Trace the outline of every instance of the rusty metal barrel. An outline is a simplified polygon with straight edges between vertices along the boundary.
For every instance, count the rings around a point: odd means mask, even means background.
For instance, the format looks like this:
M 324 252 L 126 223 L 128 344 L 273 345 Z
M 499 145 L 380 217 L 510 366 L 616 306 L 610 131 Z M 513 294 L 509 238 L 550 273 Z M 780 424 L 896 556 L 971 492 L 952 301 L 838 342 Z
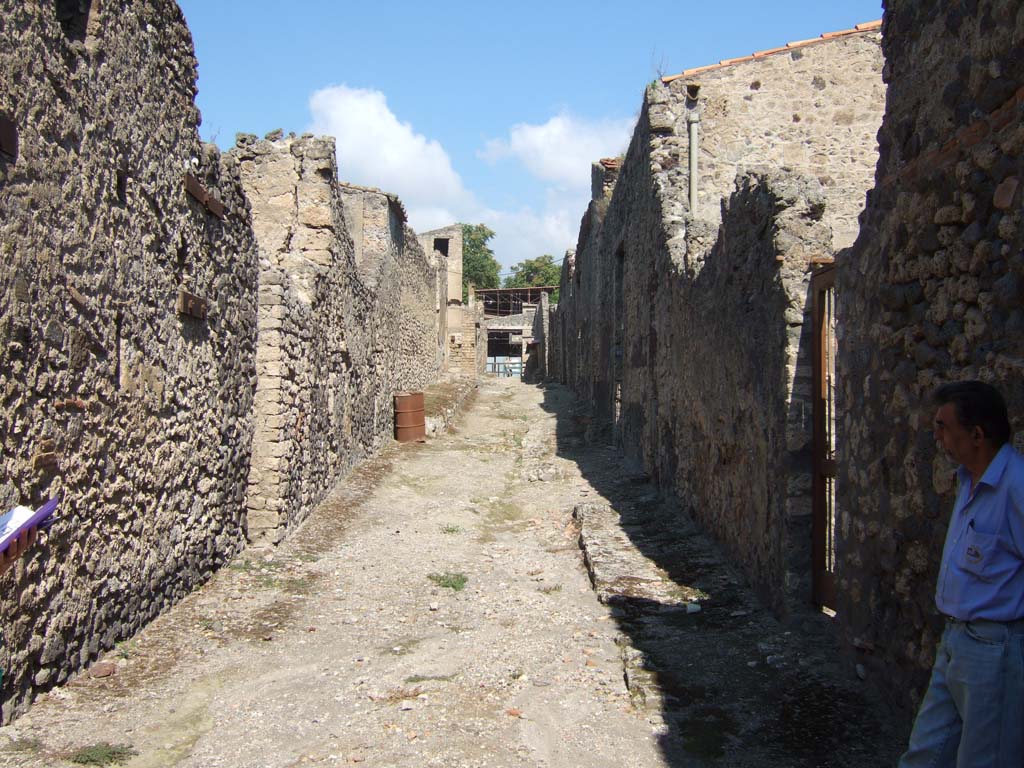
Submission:
M 425 427 L 424 396 L 422 392 L 399 392 L 394 395 L 395 419 L 395 438 L 400 442 L 406 442 L 425 439 Z

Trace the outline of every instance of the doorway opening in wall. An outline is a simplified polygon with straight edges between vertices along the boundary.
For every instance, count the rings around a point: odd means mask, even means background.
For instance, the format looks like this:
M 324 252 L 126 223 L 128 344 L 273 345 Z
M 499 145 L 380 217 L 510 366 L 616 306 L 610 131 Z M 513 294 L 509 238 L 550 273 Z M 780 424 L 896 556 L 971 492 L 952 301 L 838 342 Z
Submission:
M 486 373 L 503 378 L 522 378 L 523 369 L 522 335 L 506 330 L 488 330 Z
M 835 611 L 836 595 L 836 471 L 835 360 L 836 338 L 835 291 L 835 264 L 823 264 L 813 273 L 811 283 L 813 302 L 813 412 L 814 450 L 812 496 L 812 599 L 815 604 L 829 611 Z
M 449 254 L 449 238 L 435 238 L 433 242 L 433 249 L 447 258 Z

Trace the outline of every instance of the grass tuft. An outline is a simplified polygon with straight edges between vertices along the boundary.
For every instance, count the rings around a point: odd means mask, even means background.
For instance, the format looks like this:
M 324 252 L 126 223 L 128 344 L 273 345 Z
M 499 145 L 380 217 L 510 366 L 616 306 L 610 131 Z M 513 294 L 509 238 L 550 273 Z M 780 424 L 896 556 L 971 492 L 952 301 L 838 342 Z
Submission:
M 71 762 L 79 765 L 100 766 L 106 766 L 119 763 L 139 753 L 129 745 L 121 744 L 113 745 L 105 741 L 97 744 L 81 748 L 70 757 Z
M 456 675 L 454 674 L 442 676 L 440 675 L 421 675 L 417 674 L 406 678 L 404 682 L 407 684 L 414 684 L 433 681 L 444 682 L 450 682 L 455 679 Z
M 428 575 L 428 578 L 439 587 L 448 588 L 454 591 L 461 591 L 465 586 L 468 581 L 468 577 L 465 574 L 456 572 L 446 572 L 444 573 L 432 573 Z
M 441 532 L 445 534 L 460 534 L 463 530 L 460 526 L 453 524 L 446 524 L 441 526 Z

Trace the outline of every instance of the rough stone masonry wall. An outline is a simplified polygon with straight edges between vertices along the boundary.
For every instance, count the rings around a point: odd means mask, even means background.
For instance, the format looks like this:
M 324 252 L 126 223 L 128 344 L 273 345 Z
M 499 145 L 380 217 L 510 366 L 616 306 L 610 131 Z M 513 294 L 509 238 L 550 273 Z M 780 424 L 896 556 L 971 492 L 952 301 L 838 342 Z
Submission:
M 877 175 L 855 248 L 840 258 L 837 288 L 840 335 L 838 364 L 839 476 L 839 615 L 847 640 L 859 649 L 860 660 L 909 704 L 915 704 L 923 691 L 942 624 L 933 606 L 934 584 L 953 496 L 952 468 L 932 443 L 929 396 L 935 384 L 962 378 L 979 378 L 995 383 L 1006 395 L 1014 427 L 1024 429 L 1024 220 L 1024 6 L 1013 0 L 930 4 L 888 0 L 883 35 L 889 89 Z
M 864 205 L 863 192 L 870 188 L 877 151 L 876 136 L 884 108 L 885 88 L 881 75 L 883 62 L 878 31 L 867 31 L 821 41 L 679 78 L 651 90 L 650 130 L 664 137 L 661 155 L 655 160 L 659 183 L 684 192 L 665 209 L 666 217 L 682 218 L 688 210 L 688 119 L 699 114 L 699 178 L 697 216 L 717 224 L 721 199 L 730 196 L 737 170 L 756 166 L 784 167 L 820 181 L 824 187 L 835 247 L 851 245 L 858 231 L 857 218 Z M 697 100 L 690 98 L 687 90 L 699 85 Z
M 642 464 L 662 486 L 674 493 L 729 548 L 766 600 L 784 613 L 810 600 L 810 482 L 812 429 L 809 364 L 800 358 L 809 341 L 804 331 L 809 259 L 828 256 L 862 205 L 874 163 L 874 133 L 880 120 L 884 93 L 877 33 L 865 31 L 649 87 L 634 135 L 611 192 L 600 174 L 617 172 L 611 162 L 594 175 L 595 198 L 583 220 L 573 265 L 564 268 L 557 322 L 564 377 L 600 418 L 610 420 L 627 458 Z M 700 195 L 696 218 L 689 210 L 687 116 L 701 114 Z M 793 176 L 766 169 L 735 184 L 734 175 L 748 163 L 768 163 L 769 168 L 791 165 L 814 172 Z M 722 200 L 735 188 L 732 202 Z
M 398 199 L 375 190 L 338 185 L 334 139 L 274 135 L 263 141 L 242 135 L 230 155 L 237 160 L 253 212 L 253 223 L 260 249 L 259 326 L 253 460 L 249 480 L 249 540 L 256 542 L 277 542 L 312 510 L 344 472 L 390 437 L 393 426 L 393 396 L 396 391 L 422 388 L 440 375 L 442 359 L 437 336 L 437 266 L 427 260 L 406 222 Z M 346 215 L 357 226 L 358 246 L 354 246 L 346 228 Z
M 107 0 L 72 4 L 2 0 L 0 15 L 0 249 L 0 505 L 37 504 L 53 494 L 61 494 L 60 518 L 30 554 L 0 581 L 4 721 L 25 708 L 34 695 L 61 682 L 194 588 L 242 547 L 253 391 L 257 257 L 236 166 L 199 140 L 195 93 L 196 67 L 191 39 L 177 4 L 168 0 Z M 209 303 L 205 318 L 175 311 L 181 288 Z M 187 172 L 214 198 L 207 208 L 185 193 Z M 217 199 L 226 207 L 223 221 L 214 215 Z

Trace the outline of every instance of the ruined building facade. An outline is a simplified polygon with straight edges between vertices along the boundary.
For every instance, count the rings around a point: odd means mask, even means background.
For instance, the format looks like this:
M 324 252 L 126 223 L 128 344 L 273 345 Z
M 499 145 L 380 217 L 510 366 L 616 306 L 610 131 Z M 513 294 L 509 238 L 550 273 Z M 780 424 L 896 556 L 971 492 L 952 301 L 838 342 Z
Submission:
M 934 586 L 954 491 L 953 468 L 933 443 L 929 394 L 942 382 L 966 378 L 989 380 L 1005 392 L 1015 428 L 1024 427 L 1024 351 L 1022 182 L 1024 166 L 1024 6 L 1007 0 L 933 5 L 888 0 L 882 29 L 868 25 L 683 74 L 649 90 L 626 158 L 595 165 L 594 199 L 583 218 L 577 250 L 567 257 L 550 339 L 552 374 L 588 399 L 612 423 L 612 436 L 723 543 L 764 598 L 783 615 L 815 603 L 833 608 L 848 654 L 911 711 L 923 692 L 943 622 L 934 608 Z M 819 539 L 812 537 L 819 499 L 830 513 Z M 689 146 L 699 147 L 697 187 L 691 188 Z
M 878 24 L 685 73 L 648 88 L 631 144 L 623 160 L 605 160 L 594 166 L 592 201 L 584 217 L 575 253 L 564 262 L 559 305 L 550 329 L 549 366 L 556 377 L 567 382 L 613 424 L 613 438 L 730 550 L 764 599 L 785 614 L 805 603 L 811 588 L 812 381 L 809 351 L 811 269 L 853 240 L 852 229 L 871 179 L 884 100 Z
M 241 136 L 237 146 L 226 154 L 199 141 L 195 62 L 190 34 L 174 0 L 111 0 L 54 4 L 3 0 L 0 45 L 0 312 L 0 504 L 36 504 L 59 493 L 60 517 L 33 552 L 2 578 L 0 618 L 3 720 L 24 708 L 34 694 L 60 683 L 193 589 L 247 544 L 274 542 L 303 518 L 347 469 L 391 438 L 393 392 L 421 388 L 443 374 L 448 263 L 420 247 L 397 197 L 340 183 L 331 139 Z
M 199 142 L 192 41 L 176 3 L 86 3 L 87 12 L 58 17 L 52 4 L 5 2 L 0 36 L 0 71 L 0 107 L 6 140 L 0 158 L 0 235 L 4 254 L 0 271 L 0 442 L 0 502 L 34 504 L 60 493 L 60 519 L 37 550 L 7 575 L 1 593 L 5 718 L 36 690 L 50 687 L 138 628 L 210 575 L 243 546 L 255 368 L 258 255 L 237 163 Z
M 462 225 L 458 224 L 426 232 L 419 235 L 420 244 L 424 252 L 433 254 L 433 258 L 439 261 L 443 259 L 447 264 L 447 274 L 440 277 L 446 281 L 446 298 L 441 305 L 442 318 L 439 327 L 441 331 L 441 345 L 445 355 L 446 365 L 449 370 L 465 375 L 478 376 L 483 373 L 486 356 L 486 331 L 481 325 L 482 313 L 473 300 L 473 287 L 469 286 L 469 296 L 463 297 L 463 234 Z

